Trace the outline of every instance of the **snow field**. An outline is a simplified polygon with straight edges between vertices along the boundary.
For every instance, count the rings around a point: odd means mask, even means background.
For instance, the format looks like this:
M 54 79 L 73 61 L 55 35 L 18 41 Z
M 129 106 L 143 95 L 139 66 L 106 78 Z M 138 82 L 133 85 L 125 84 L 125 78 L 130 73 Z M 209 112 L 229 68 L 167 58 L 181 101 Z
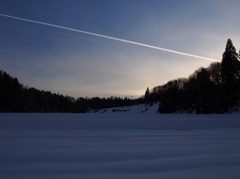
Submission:
M 9 179 L 70 179 L 80 178 L 87 179 L 98 179 L 115 178 L 128 179 L 179 178 L 239 178 L 240 174 L 240 115 L 169 115 L 149 114 L 115 113 L 107 114 L 98 113 L 96 114 L 0 114 L 0 178 Z

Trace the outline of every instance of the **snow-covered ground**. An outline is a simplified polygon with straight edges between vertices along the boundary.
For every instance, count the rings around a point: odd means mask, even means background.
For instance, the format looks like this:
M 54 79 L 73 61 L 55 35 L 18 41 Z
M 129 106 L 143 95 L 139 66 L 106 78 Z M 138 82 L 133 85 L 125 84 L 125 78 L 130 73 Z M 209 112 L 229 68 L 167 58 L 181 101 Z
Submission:
M 90 111 L 93 113 L 123 113 L 134 114 L 138 113 L 151 114 L 157 114 L 158 109 L 159 107 L 159 103 L 152 103 L 150 104 L 141 104 L 137 105 L 129 106 L 120 107 L 110 108 L 100 110 Z
M 95 113 L 81 114 L 0 114 L 0 178 L 5 179 L 109 179 L 128 179 L 191 178 L 228 179 L 240 177 L 240 115 L 185 115 L 181 114 L 171 115 L 159 115 L 150 109 L 143 112 L 139 112 L 139 107 L 132 107 L 129 112 L 108 110 Z

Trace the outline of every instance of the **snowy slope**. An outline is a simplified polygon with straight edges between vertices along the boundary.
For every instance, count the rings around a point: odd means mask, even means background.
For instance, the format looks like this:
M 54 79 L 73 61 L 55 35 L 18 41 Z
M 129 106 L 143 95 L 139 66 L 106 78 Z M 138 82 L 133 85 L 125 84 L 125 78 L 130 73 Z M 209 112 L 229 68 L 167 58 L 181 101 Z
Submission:
M 159 107 L 159 103 L 157 101 L 156 103 L 146 104 L 142 104 L 130 106 L 118 107 L 112 108 L 108 108 L 100 110 L 95 110 L 89 112 L 91 113 L 122 113 L 135 114 L 139 113 L 150 114 L 155 114 L 159 113 L 157 112 Z M 240 101 L 239 103 L 227 112 L 227 114 L 240 114 Z
M 151 104 L 142 104 L 130 106 L 119 107 L 103 109 L 102 110 L 90 111 L 93 113 L 117 113 L 121 112 L 134 114 L 139 113 L 156 114 L 158 110 L 159 104 L 160 103 L 155 103 Z

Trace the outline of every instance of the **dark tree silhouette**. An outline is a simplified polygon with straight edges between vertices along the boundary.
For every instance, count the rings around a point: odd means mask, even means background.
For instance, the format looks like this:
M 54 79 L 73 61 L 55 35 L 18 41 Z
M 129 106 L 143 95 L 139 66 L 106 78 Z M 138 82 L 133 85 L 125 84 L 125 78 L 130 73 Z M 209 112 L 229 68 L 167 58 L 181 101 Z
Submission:
M 0 71 L 0 112 L 59 112 L 63 113 L 72 112 L 79 112 L 84 113 L 90 110 L 97 110 L 105 108 L 124 106 L 136 104 L 144 103 L 144 101 L 140 99 L 134 99 L 114 97 L 104 98 L 95 97 L 91 98 L 81 98 L 81 97 L 76 100 L 72 97 L 68 96 L 64 96 L 59 94 L 52 93 L 48 91 L 39 90 L 34 88 L 28 88 L 24 86 L 18 82 L 17 78 L 12 77 L 4 71 Z
M 227 88 L 232 88 L 232 86 L 239 78 L 239 66 L 238 55 L 236 52 L 236 50 L 232 43 L 231 39 L 228 39 L 226 46 L 225 51 L 223 54 L 223 56 L 221 66 L 221 71 L 223 82 L 229 87 Z
M 227 112 L 239 102 L 240 96 L 240 69 L 239 54 L 236 53 L 236 50 L 232 43 L 232 42 L 229 38 L 223 55 L 222 63 L 213 63 L 207 68 L 201 68 L 195 71 L 186 81 L 182 83 L 182 88 L 178 88 L 178 86 L 174 80 L 169 82 L 165 85 L 157 87 L 155 87 L 152 91 L 156 92 L 160 98 L 159 111 L 163 113 L 183 112 L 187 112 L 192 113 L 192 112 L 201 113 L 223 113 Z
M 221 71 L 223 83 L 223 94 L 225 97 L 225 109 L 227 110 L 228 108 L 234 106 L 237 101 L 238 96 L 239 92 L 240 69 L 240 63 L 238 59 L 238 55 L 236 52 L 236 50 L 232 43 L 231 39 L 228 39 L 226 46 L 225 51 L 223 54 L 223 56 L 221 66 Z
M 207 69 L 209 73 L 210 77 L 210 79 L 214 84 L 215 85 L 221 85 L 223 82 L 221 72 L 221 64 L 220 62 L 216 62 L 211 64 L 210 65 Z
M 145 102 L 150 102 L 150 91 L 148 87 L 147 88 L 144 96 Z
M 171 113 L 175 112 L 180 109 L 180 107 L 184 99 L 183 100 L 183 95 L 184 91 L 183 90 L 187 79 L 181 78 L 179 79 L 178 79 L 170 81 L 166 84 L 160 87 L 158 87 L 160 97 L 160 101 L 159 112 L 164 113 Z

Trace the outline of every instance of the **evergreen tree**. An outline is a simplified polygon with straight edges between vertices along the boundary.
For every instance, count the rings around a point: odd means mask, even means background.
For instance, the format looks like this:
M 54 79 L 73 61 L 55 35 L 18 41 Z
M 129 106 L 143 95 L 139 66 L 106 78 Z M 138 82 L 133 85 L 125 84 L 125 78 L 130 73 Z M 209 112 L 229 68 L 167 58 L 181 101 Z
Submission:
M 150 98 L 150 91 L 148 87 L 147 87 L 144 98 L 146 102 L 149 102 Z
M 235 105 L 238 99 L 239 91 L 240 70 L 240 63 L 238 59 L 238 55 L 235 48 L 232 43 L 231 39 L 228 39 L 224 54 L 223 52 L 223 56 L 221 66 L 221 71 L 223 83 L 222 89 L 223 103 L 222 102 L 225 111 L 226 111 L 230 108 Z
M 228 39 L 224 54 L 223 52 L 223 56 L 221 66 L 221 72 L 223 81 L 227 86 L 228 88 L 232 88 L 234 83 L 238 79 L 239 75 L 239 66 L 238 55 L 236 52 L 236 50 L 231 40 L 232 39 Z

